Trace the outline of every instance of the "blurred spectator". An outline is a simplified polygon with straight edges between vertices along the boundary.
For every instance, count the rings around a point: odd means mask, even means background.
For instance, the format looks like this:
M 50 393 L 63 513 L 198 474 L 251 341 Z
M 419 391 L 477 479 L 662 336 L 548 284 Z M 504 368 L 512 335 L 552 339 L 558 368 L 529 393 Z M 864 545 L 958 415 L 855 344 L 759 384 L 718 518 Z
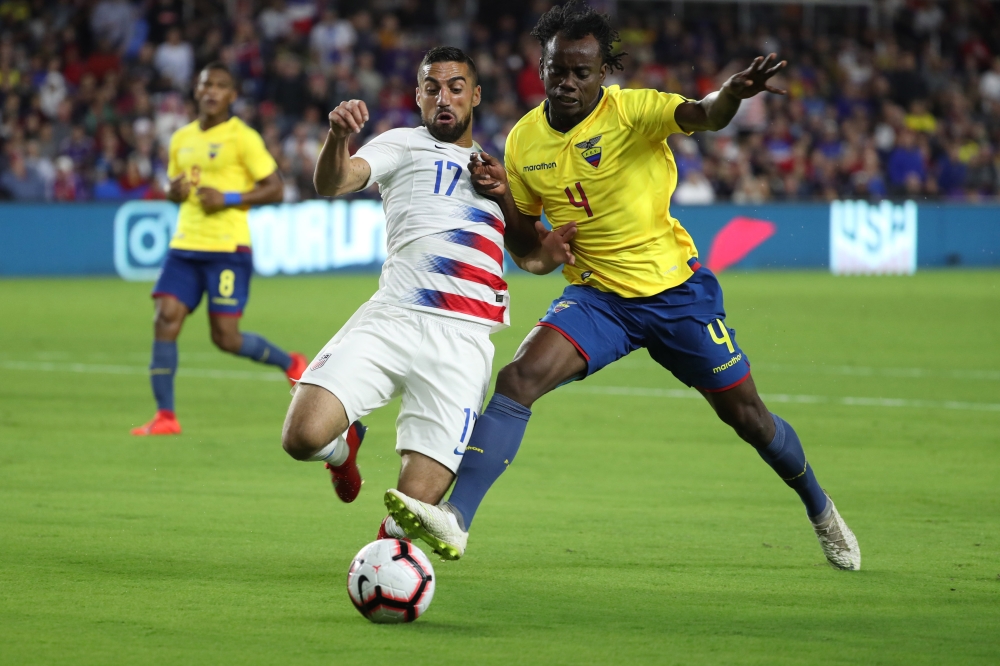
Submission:
M 9 167 L 0 176 L 0 186 L 12 200 L 22 202 L 33 202 L 44 201 L 46 197 L 45 184 L 38 172 L 28 166 L 23 156 L 17 152 L 9 157 Z
M 260 132 L 281 166 L 289 198 L 312 198 L 311 173 L 330 109 L 341 101 L 357 97 L 367 102 L 372 120 L 352 143 L 352 150 L 388 128 L 419 123 L 413 95 L 415 68 L 426 48 L 444 41 L 467 47 L 478 64 L 483 97 L 476 111 L 475 140 L 501 157 L 507 134 L 521 116 L 545 97 L 537 68 L 541 47 L 527 33 L 551 3 L 544 0 L 510 0 L 503 4 L 468 4 L 414 0 L 319 4 L 311 0 L 263 0 L 258 3 L 168 0 L 38 0 L 4 4 L 0 54 L 0 172 L 22 193 L 41 180 L 45 194 L 62 201 L 161 195 L 171 133 L 193 120 L 192 77 L 207 61 L 223 60 L 239 78 L 240 98 L 233 111 Z M 709 3 L 685 3 L 683 16 L 649 3 L 612 3 L 627 69 L 608 78 L 606 84 L 651 87 L 696 98 L 714 90 L 757 55 L 776 50 L 790 65 L 774 83 L 789 90 L 789 96 L 760 95 L 744 102 L 729 128 L 720 132 L 670 138 L 678 170 L 677 202 L 785 200 L 919 196 L 981 201 L 1000 198 L 1000 26 L 992 3 L 894 0 L 857 13 L 817 4 L 808 15 L 793 5 L 753 3 L 748 26 Z
M 926 177 L 926 170 L 923 154 L 917 145 L 913 132 L 906 130 L 899 134 L 895 147 L 889 155 L 887 167 L 890 184 L 899 190 L 906 188 L 912 188 L 912 178 L 916 177 L 921 185 Z
M 283 113 L 282 124 L 288 126 L 305 111 L 308 100 L 308 86 L 300 59 L 291 52 L 284 52 L 278 56 L 275 75 L 268 88 L 268 93 L 271 99 L 275 100 Z
M 106 42 L 110 48 L 119 52 L 123 52 L 130 42 L 135 21 L 133 6 L 126 0 L 100 0 L 94 7 L 91 16 L 91 27 L 95 37 L 100 41 Z
M 65 78 L 60 71 L 60 60 L 54 57 L 50 59 L 48 69 L 39 86 L 39 101 L 41 109 L 49 119 L 56 117 L 60 104 L 67 98 L 68 90 Z
M 994 57 L 991 65 L 991 69 L 983 74 L 980 80 L 979 87 L 980 94 L 985 102 L 1000 102 L 1000 55 Z
M 190 86 L 194 68 L 194 53 L 190 44 L 182 41 L 182 34 L 180 28 L 174 27 L 167 31 L 167 40 L 156 49 L 153 63 L 158 73 L 171 82 L 174 88 L 180 90 L 187 90 Z
M 149 28 L 149 42 L 155 45 L 164 42 L 170 29 L 181 25 L 182 17 L 182 5 L 181 0 L 152 0 L 146 18 Z
M 715 194 L 711 184 L 701 171 L 689 170 L 683 179 L 678 185 L 671 201 L 678 204 L 712 204 L 715 200 Z
M 342 63 L 350 65 L 353 47 L 357 40 L 357 34 L 351 22 L 340 18 L 334 8 L 328 8 L 323 11 L 322 20 L 313 27 L 310 34 L 310 47 L 316 60 L 321 66 L 326 67 Z
M 60 156 L 56 161 L 56 174 L 53 186 L 53 200 L 63 202 L 79 201 L 85 199 L 83 181 L 76 172 L 72 159 L 67 156 Z
M 272 42 L 289 37 L 292 32 L 292 19 L 288 11 L 284 0 L 271 0 L 267 7 L 262 11 L 258 18 L 258 22 L 261 34 L 265 40 Z

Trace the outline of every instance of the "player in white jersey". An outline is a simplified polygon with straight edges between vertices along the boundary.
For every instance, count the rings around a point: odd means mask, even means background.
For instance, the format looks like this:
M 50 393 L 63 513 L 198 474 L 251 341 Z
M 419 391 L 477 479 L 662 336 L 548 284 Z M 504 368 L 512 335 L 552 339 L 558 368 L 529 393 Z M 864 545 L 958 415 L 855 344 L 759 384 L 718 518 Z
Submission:
M 509 297 L 503 277 L 504 245 L 523 269 L 544 274 L 573 259 L 568 244 L 576 229 L 507 228 L 498 203 L 475 192 L 470 177 L 470 159 L 478 160 L 479 147 L 472 140 L 472 110 L 480 101 L 477 71 L 471 59 L 457 48 L 441 47 L 430 50 L 419 66 L 416 95 L 424 126 L 389 130 L 349 156 L 348 139 L 369 120 L 366 104 L 357 100 L 342 103 L 330 115 L 330 131 L 317 162 L 314 183 L 320 195 L 335 196 L 379 185 L 387 221 L 388 251 L 378 290 L 318 354 L 297 385 L 284 425 L 281 444 L 296 460 L 326 462 L 339 498 L 348 503 L 356 498 L 362 481 L 355 459 L 365 432 L 358 419 L 401 395 L 396 448 L 402 458 L 398 488 L 408 495 L 436 505 L 452 482 L 483 403 L 491 374 L 493 347 L 488 335 L 509 325 Z M 406 537 L 388 517 L 378 536 Z

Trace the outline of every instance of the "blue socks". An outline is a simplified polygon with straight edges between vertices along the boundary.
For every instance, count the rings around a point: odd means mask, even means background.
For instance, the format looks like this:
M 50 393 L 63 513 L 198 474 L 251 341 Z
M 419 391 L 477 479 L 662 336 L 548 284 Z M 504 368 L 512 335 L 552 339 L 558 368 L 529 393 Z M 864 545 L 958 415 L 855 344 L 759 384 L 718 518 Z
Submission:
M 246 357 L 258 362 L 277 366 L 286 371 L 292 362 L 290 356 L 284 351 L 257 334 L 243 332 L 242 337 L 242 345 L 237 355 Z
M 459 514 L 464 521 L 463 528 L 467 531 L 481 502 L 490 488 L 513 460 L 523 438 L 531 410 L 500 394 L 494 394 L 486 409 L 477 421 L 458 471 L 455 485 L 448 502 Z
M 151 362 L 149 367 L 151 384 L 158 410 L 174 411 L 174 379 L 178 363 L 177 346 L 175 341 L 160 341 L 154 340 L 153 345 Z
M 827 505 L 827 497 L 817 481 L 811 467 L 807 462 L 800 440 L 791 425 L 776 415 L 771 414 L 776 430 L 774 438 L 768 446 L 756 450 L 764 461 L 768 463 L 787 485 L 797 492 L 806 508 L 807 515 L 811 518 L 821 515 Z

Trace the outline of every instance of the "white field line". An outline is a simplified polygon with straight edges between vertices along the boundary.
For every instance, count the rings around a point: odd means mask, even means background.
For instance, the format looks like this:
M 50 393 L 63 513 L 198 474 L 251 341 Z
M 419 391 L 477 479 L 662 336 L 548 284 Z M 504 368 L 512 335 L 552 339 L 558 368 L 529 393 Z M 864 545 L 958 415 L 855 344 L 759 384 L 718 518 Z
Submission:
M 923 368 L 899 368 L 843 365 L 808 364 L 780 364 L 765 362 L 755 363 L 751 360 L 753 369 L 786 374 L 812 374 L 869 377 L 880 377 L 926 379 L 938 379 L 943 378 L 965 380 L 1000 381 L 1000 370 L 938 370 Z M 627 357 L 614 363 L 611 368 L 653 367 L 657 365 L 652 359 L 638 356 L 633 358 Z
M 977 403 L 957 401 L 939 401 L 911 399 L 857 397 L 839 397 L 793 394 L 762 394 L 763 399 L 772 403 L 819 404 L 870 407 L 943 409 L 1000 412 L 1000 403 Z M 148 368 L 141 366 L 40 362 L 0 361 L 0 369 L 34 372 L 51 372 L 123 375 L 148 375 Z M 670 389 L 572 384 L 562 388 L 571 392 L 618 396 L 677 399 L 702 399 L 701 395 L 693 389 Z M 178 371 L 178 376 L 209 379 L 228 379 L 262 381 L 287 381 L 279 372 L 235 371 L 186 368 L 180 367 Z
M 924 368 L 904 368 L 815 364 L 788 364 L 761 362 L 752 364 L 755 370 L 789 374 L 813 374 L 846 376 L 927 379 L 938 379 L 943 378 L 965 380 L 1000 381 L 1000 370 L 939 370 Z M 119 352 L 91 352 L 83 354 L 65 351 L 38 351 L 31 356 L 38 361 L 67 361 L 73 359 L 89 362 L 118 361 L 125 359 L 141 363 L 148 362 L 149 351 Z M 633 355 L 613 363 L 612 368 L 624 369 L 640 367 L 659 367 L 650 357 Z M 181 352 L 181 360 L 213 361 L 225 353 L 217 351 Z M 15 360 L 14 355 L 0 353 L 0 360 L 6 359 Z
M 34 362 L 0 361 L 0 369 L 19 370 L 34 372 L 51 372 L 123 375 L 149 375 L 148 367 L 140 366 L 111 365 L 59 362 Z M 270 372 L 246 371 L 234 371 L 211 369 L 188 368 L 180 367 L 177 372 L 178 376 L 211 379 L 226 379 L 287 382 L 287 378 L 276 369 Z
M 1000 412 L 1000 403 L 979 403 L 956 401 L 939 401 L 912 399 L 857 397 L 836 397 L 812 395 L 777 394 L 761 394 L 762 399 L 770 403 L 819 404 L 870 407 L 936 409 Z M 703 399 L 700 393 L 692 389 L 666 389 L 573 384 L 562 388 L 573 392 L 603 395 L 655 398 L 684 399 Z

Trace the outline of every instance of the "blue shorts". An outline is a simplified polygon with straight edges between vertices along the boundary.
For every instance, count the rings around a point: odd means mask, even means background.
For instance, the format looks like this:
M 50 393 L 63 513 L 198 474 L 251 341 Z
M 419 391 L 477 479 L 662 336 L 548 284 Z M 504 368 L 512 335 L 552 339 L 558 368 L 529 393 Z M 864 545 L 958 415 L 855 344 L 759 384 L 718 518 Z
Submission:
M 152 296 L 172 295 L 193 312 L 199 304 L 203 293 L 208 292 L 208 306 L 210 315 L 241 317 L 249 295 L 249 287 L 253 266 L 252 255 L 249 251 L 225 252 L 206 252 L 170 249 L 153 290 Z
M 712 392 L 727 390 L 743 382 L 750 374 L 749 360 L 736 343 L 736 330 L 726 327 L 722 290 L 714 274 L 693 258 L 688 264 L 695 270 L 694 275 L 682 284 L 650 297 L 627 298 L 588 286 L 570 285 L 552 304 L 539 324 L 556 330 L 569 340 L 587 361 L 587 376 L 641 347 L 646 347 L 652 358 L 686 385 Z

